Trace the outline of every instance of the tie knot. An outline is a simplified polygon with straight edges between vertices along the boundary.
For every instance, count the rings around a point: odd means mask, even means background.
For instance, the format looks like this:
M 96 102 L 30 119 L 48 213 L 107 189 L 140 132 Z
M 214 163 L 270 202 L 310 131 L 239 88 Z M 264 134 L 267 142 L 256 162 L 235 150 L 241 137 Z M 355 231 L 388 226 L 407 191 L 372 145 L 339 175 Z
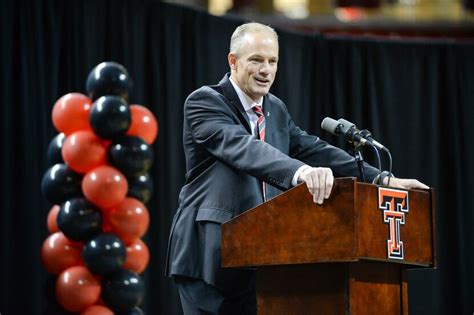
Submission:
M 263 116 L 263 112 L 262 107 L 258 104 L 254 104 L 252 107 L 253 111 L 255 112 L 258 117 Z

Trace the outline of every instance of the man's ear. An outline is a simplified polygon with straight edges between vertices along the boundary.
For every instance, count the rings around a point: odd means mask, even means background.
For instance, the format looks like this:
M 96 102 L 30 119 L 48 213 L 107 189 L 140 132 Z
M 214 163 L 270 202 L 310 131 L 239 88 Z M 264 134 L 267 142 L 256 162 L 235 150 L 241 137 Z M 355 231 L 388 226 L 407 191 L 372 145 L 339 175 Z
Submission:
M 228 56 L 228 62 L 231 69 L 232 70 L 236 70 L 237 64 L 237 58 L 235 54 L 233 53 L 229 53 Z

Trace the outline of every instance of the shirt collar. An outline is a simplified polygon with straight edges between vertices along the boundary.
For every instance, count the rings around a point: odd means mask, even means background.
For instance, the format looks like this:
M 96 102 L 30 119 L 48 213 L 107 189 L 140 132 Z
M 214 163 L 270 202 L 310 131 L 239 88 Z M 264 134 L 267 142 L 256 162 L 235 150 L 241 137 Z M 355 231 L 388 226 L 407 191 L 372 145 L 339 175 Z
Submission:
M 254 101 L 244 92 L 241 89 L 234 81 L 231 76 L 229 78 L 231 83 L 236 91 L 240 101 L 242 104 L 246 112 L 250 112 L 249 111 L 253 112 L 252 107 L 255 104 L 262 106 L 263 101 L 263 97 L 262 97 L 256 102 Z

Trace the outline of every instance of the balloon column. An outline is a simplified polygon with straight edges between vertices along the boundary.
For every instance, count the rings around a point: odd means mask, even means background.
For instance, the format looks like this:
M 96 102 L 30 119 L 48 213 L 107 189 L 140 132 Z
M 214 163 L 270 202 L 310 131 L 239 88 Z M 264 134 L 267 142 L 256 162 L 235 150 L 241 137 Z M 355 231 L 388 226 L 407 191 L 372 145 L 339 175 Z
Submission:
M 67 311 L 85 314 L 143 314 L 139 307 L 144 298 L 144 284 L 139 275 L 145 270 L 149 259 L 148 247 L 141 239 L 146 232 L 149 224 L 149 214 L 145 205 L 151 197 L 153 186 L 148 172 L 153 162 L 153 151 L 151 147 L 158 133 L 158 125 L 155 117 L 145 106 L 128 103 L 128 95 L 131 85 L 129 74 L 123 66 L 114 62 L 102 62 L 91 71 L 86 82 L 86 95 L 79 93 L 69 93 L 58 99 L 53 108 L 52 121 L 58 133 L 51 141 L 47 153 L 49 167 L 42 179 L 42 190 L 46 199 L 53 205 L 48 215 L 47 224 L 50 234 L 44 242 L 42 249 L 42 261 L 48 272 L 58 276 L 55 289 L 57 302 Z

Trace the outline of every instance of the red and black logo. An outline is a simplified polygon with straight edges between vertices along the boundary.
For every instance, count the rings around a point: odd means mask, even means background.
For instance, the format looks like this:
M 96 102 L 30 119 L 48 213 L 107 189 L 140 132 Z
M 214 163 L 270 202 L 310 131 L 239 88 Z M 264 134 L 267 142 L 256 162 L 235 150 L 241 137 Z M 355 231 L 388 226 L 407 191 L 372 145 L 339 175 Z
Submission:
M 389 238 L 387 241 L 387 250 L 388 258 L 404 260 L 404 254 L 403 241 L 400 240 L 400 225 L 405 225 L 405 214 L 409 212 L 408 192 L 406 191 L 392 189 L 379 187 L 378 190 L 378 202 L 379 209 L 383 211 L 383 221 L 389 225 Z

